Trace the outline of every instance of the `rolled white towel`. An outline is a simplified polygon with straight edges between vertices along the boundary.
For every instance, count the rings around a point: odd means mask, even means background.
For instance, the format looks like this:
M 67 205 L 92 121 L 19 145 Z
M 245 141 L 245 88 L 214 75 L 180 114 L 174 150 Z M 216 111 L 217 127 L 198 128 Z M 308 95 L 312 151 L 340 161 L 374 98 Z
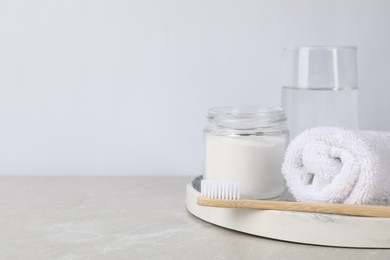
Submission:
M 298 201 L 308 201 L 334 203 L 390 205 L 390 133 L 369 131 L 355 131 L 330 127 L 320 127 L 307 130 L 295 138 L 290 144 L 286 151 L 282 169 L 285 178 L 290 191 Z

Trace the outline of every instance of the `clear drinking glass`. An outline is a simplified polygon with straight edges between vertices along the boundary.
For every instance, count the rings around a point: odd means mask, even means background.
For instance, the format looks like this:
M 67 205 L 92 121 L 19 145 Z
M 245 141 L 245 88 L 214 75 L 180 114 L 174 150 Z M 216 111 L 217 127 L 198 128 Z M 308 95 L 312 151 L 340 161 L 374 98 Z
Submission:
M 300 47 L 287 48 L 284 50 L 285 58 L 285 77 L 284 84 L 282 88 L 282 103 L 287 119 L 287 124 L 290 134 L 290 140 L 307 128 L 322 126 L 335 126 L 356 129 L 358 128 L 358 95 L 357 72 L 357 62 L 356 47 L 350 46 L 304 46 Z

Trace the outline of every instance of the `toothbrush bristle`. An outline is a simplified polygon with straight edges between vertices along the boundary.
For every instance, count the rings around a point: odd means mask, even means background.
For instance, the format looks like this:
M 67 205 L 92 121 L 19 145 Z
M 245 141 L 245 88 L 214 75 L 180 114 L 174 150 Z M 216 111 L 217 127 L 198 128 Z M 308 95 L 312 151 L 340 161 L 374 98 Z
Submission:
M 201 196 L 204 198 L 217 199 L 240 200 L 239 182 L 233 181 L 227 181 L 207 180 L 202 180 L 201 183 Z

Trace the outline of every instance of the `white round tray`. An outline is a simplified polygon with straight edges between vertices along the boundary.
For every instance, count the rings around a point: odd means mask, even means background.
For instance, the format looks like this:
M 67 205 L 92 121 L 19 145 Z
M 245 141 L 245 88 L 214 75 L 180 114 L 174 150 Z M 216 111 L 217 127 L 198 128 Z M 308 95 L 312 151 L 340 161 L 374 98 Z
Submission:
M 200 194 L 199 190 L 201 175 L 187 185 L 187 209 L 194 215 L 201 219 L 219 226 L 258 236 L 287 241 L 309 244 L 343 247 L 372 248 L 390 248 L 390 218 L 356 217 L 326 214 L 308 213 L 281 211 L 220 208 L 206 207 L 197 205 L 196 201 Z

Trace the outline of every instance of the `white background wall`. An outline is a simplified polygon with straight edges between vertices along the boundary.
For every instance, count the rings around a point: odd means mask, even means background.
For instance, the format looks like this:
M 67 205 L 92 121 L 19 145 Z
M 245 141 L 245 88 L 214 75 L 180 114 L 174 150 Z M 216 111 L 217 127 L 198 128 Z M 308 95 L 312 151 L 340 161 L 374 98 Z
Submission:
M 111 0 L 104 1 L 88 0 L 0 0 L 0 174 L 28 174 L 191 175 L 199 174 L 202 169 L 202 134 L 208 107 L 223 105 L 280 105 L 282 50 L 283 46 L 309 44 L 358 45 L 361 128 L 390 131 L 390 1 L 381 0 L 245 0 L 241 1 L 229 0 Z

